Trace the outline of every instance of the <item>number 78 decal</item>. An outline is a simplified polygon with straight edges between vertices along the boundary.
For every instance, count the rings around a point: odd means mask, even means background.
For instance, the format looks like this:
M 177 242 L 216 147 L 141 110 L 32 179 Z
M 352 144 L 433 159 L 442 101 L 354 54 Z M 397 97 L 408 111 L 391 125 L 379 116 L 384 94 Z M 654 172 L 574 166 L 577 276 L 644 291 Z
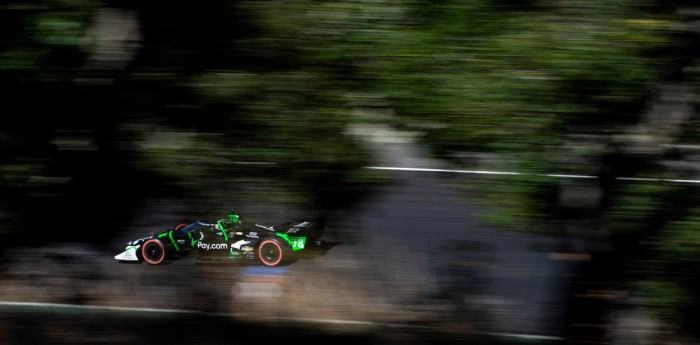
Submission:
M 295 250 L 299 250 L 304 249 L 306 240 L 305 236 L 300 238 L 290 238 L 291 242 L 292 249 Z

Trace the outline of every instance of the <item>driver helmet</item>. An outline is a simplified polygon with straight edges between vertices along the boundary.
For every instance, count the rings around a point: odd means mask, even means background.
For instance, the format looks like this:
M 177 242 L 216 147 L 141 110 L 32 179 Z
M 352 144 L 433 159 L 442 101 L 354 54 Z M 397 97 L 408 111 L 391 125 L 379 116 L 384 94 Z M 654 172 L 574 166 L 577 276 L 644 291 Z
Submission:
M 238 213 L 235 209 L 231 209 L 228 215 L 228 221 L 231 223 L 238 223 L 239 221 L 239 217 Z

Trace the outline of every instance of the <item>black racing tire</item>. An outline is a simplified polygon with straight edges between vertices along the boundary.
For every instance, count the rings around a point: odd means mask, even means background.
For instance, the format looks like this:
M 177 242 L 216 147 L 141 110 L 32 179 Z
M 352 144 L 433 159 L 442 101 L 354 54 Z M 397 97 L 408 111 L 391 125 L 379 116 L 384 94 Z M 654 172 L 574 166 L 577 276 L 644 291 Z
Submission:
M 290 250 L 287 244 L 275 238 L 267 238 L 262 240 L 258 246 L 256 251 L 258 259 L 263 265 L 271 267 L 283 265 L 290 261 Z
M 142 245 L 141 252 L 142 257 L 145 262 L 151 265 L 159 265 L 164 263 L 166 255 L 166 251 L 164 245 L 160 240 L 156 239 L 150 239 Z
M 178 224 L 180 225 L 176 226 L 174 230 L 176 231 L 187 226 L 189 224 Z

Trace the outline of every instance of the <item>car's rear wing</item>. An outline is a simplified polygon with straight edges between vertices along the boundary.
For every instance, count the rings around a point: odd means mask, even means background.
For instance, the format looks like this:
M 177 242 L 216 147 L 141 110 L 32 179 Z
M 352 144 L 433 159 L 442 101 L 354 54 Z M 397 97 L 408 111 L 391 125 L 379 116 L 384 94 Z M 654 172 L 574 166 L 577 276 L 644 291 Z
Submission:
M 288 222 L 274 227 L 275 231 L 284 233 L 290 236 L 303 236 L 307 237 L 307 243 L 319 240 L 324 233 L 327 222 L 327 217 L 319 217 L 314 219 L 302 219 L 292 222 Z

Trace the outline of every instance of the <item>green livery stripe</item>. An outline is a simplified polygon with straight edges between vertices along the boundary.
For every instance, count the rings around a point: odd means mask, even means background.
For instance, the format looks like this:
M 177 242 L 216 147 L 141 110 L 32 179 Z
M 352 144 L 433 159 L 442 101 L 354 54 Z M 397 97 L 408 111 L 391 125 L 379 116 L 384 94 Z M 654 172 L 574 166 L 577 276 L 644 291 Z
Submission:
M 172 234 L 173 232 L 174 231 L 170 231 L 168 234 L 170 239 L 174 246 L 176 251 L 178 251 L 180 250 L 179 247 L 174 239 Z
M 217 225 L 218 228 L 222 233 L 224 237 L 225 241 L 229 242 L 228 241 L 228 235 L 226 233 L 224 226 L 222 225 L 222 221 L 218 221 L 216 225 Z
M 286 234 L 281 233 L 277 233 L 277 236 L 282 238 L 291 246 L 293 251 L 303 250 L 305 248 L 306 238 L 305 236 L 290 236 Z

